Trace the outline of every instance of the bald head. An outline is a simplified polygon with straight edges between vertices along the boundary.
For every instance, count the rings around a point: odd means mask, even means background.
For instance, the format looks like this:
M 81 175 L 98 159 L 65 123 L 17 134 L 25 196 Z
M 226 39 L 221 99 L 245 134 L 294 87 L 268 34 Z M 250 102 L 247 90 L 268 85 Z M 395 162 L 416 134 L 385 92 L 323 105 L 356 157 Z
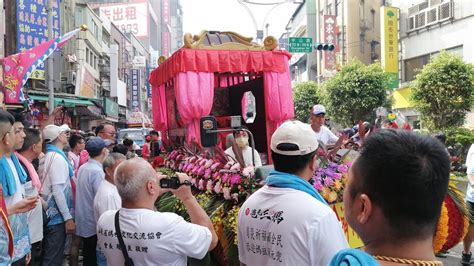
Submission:
M 114 177 L 115 184 L 123 202 L 134 203 L 140 200 L 143 195 L 146 191 L 145 190 L 147 183 L 151 181 L 157 181 L 157 174 L 148 162 L 141 158 L 135 158 L 122 162 L 117 168 L 115 172 Z

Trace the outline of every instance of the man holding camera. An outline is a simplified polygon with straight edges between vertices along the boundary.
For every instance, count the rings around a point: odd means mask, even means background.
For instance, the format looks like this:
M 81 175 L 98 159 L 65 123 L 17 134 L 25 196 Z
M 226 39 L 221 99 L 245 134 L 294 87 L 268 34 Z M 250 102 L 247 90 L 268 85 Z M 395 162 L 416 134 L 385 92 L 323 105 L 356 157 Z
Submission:
M 187 257 L 202 259 L 208 251 L 212 250 L 217 244 L 218 239 L 211 222 L 205 211 L 201 208 L 192 194 L 190 186 L 182 185 L 177 189 L 165 189 L 160 186 L 160 180 L 165 177 L 157 174 L 148 162 L 140 158 L 134 158 L 121 163 L 117 168 L 115 174 L 115 184 L 122 200 L 122 208 L 118 211 L 107 211 L 98 219 L 97 226 L 98 244 L 105 255 L 109 265 L 124 265 L 125 257 L 129 257 L 135 265 L 187 265 Z M 173 213 L 164 213 L 155 211 L 154 204 L 159 196 L 170 190 L 177 198 L 181 200 L 186 208 L 191 219 L 191 223 L 185 222 L 183 218 Z M 177 174 L 181 184 L 189 184 L 189 177 L 184 174 Z

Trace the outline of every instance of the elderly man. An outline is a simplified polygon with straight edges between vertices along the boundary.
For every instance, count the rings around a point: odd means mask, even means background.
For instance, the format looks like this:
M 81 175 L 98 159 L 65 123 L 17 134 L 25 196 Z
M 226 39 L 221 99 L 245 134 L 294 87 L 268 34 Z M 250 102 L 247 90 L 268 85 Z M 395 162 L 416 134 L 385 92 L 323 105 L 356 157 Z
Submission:
M 348 245 L 340 224 L 331 208 L 329 208 L 324 200 L 308 181 L 313 175 L 317 166 L 316 151 L 318 147 L 318 142 L 313 131 L 309 125 L 298 121 L 286 121 L 274 133 L 271 139 L 271 155 L 274 163 L 275 171 L 270 172 L 265 185 L 250 196 L 243 204 L 238 215 L 238 239 L 239 259 L 242 265 L 326 265 L 336 252 L 347 247 Z M 263 241 L 258 237 L 254 237 L 254 232 L 260 232 L 266 235 L 272 242 Z M 256 249 L 257 246 L 264 248 L 264 252 Z
M 210 219 L 194 197 L 189 186 L 184 185 L 175 190 L 171 190 L 177 198 L 181 200 L 187 209 L 191 219 L 191 223 L 185 222 L 183 218 L 173 213 L 162 213 L 154 210 L 154 203 L 161 194 L 168 191 L 160 187 L 160 179 L 164 177 L 157 174 L 148 162 L 140 158 L 134 158 L 121 163 L 115 171 L 115 184 L 122 199 L 122 208 L 118 211 L 107 211 L 100 217 L 97 225 L 99 246 L 104 251 L 109 265 L 124 265 L 124 256 L 128 255 L 133 261 L 135 265 L 187 265 L 187 257 L 202 259 L 208 251 L 212 250 L 217 245 L 217 237 Z M 182 183 L 190 178 L 180 173 L 179 178 Z M 118 236 L 122 238 L 122 244 L 119 244 Z M 123 244 L 123 248 L 118 249 Z
M 104 175 L 102 163 L 108 155 L 109 153 L 107 146 L 111 144 L 111 140 L 105 140 L 99 137 L 91 137 L 87 142 L 85 148 L 90 156 L 89 161 L 81 167 L 78 172 L 77 179 L 78 179 L 77 186 L 76 215 L 76 220 L 77 224 L 76 229 L 76 235 L 81 237 L 84 244 L 83 250 L 84 262 L 85 265 L 96 265 L 96 246 L 97 242 L 96 229 L 96 221 L 94 218 L 93 204 L 95 196 L 100 184 L 104 179 Z
M 101 215 L 105 212 L 109 210 L 116 210 L 120 209 L 121 205 L 121 199 L 114 182 L 114 173 L 119 164 L 128 159 L 123 154 L 117 153 L 110 153 L 103 163 L 103 168 L 105 175 L 105 179 L 101 183 L 97 191 L 96 195 L 94 199 L 94 216 L 96 223 Z M 105 256 L 100 248 L 101 247 L 97 247 L 97 265 L 107 265 Z
M 436 260 L 433 248 L 433 233 L 436 228 L 448 186 L 450 167 L 450 161 L 443 145 L 434 138 L 401 130 L 386 129 L 370 135 L 366 140 L 359 156 L 351 167 L 343 199 L 345 216 L 349 224 L 358 234 L 365 244 L 364 250 L 377 260 L 381 265 L 395 265 L 393 262 L 401 262 L 396 265 L 442 265 L 440 261 Z M 353 250 L 343 251 L 336 257 L 331 265 L 349 265 L 340 261 L 355 255 Z M 363 265 L 369 265 L 370 257 L 365 256 Z
M 46 212 L 48 220 L 44 233 L 43 247 L 44 251 L 43 265 L 62 265 L 67 234 L 71 234 L 75 232 L 75 224 L 73 218 L 73 194 L 72 187 L 74 172 L 69 160 L 63 150 L 68 143 L 67 131 L 66 127 L 61 127 L 54 125 L 48 125 L 43 130 L 43 138 L 46 144 L 46 154 L 44 160 L 42 196 L 48 205 Z
M 105 174 L 105 179 L 101 183 L 97 191 L 96 195 L 94 199 L 94 215 L 96 222 L 102 214 L 108 210 L 116 210 L 120 209 L 121 205 L 121 199 L 114 182 L 114 173 L 116 169 L 121 163 L 127 159 L 123 154 L 117 153 L 110 153 L 108 157 L 104 160 L 103 165 L 103 170 Z
M 116 130 L 114 126 L 110 124 L 101 124 L 95 128 L 95 132 L 96 136 L 101 138 L 111 140 L 114 144 L 116 140 L 116 138 L 115 140 L 116 134 Z

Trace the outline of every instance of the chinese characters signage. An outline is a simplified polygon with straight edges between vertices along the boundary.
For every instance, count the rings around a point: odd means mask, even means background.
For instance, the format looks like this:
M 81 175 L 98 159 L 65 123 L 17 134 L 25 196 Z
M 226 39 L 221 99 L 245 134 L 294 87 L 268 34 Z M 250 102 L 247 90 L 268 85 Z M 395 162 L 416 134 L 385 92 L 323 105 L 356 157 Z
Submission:
M 381 10 L 381 27 L 382 31 L 381 38 L 381 50 L 382 48 L 381 57 L 381 62 L 383 67 L 386 72 L 390 74 L 390 79 L 389 88 L 398 88 L 399 84 L 398 73 L 398 9 L 393 7 L 382 6 L 380 10 Z
M 38 45 L 48 40 L 48 23 L 47 0 L 16 0 L 17 8 L 17 51 L 20 52 Z M 52 1 L 53 27 L 54 38 L 59 37 L 60 29 L 59 0 Z M 44 72 L 44 65 L 42 64 L 31 74 L 30 78 L 44 80 L 45 75 Z
M 312 52 L 312 38 L 304 37 L 290 37 L 289 40 L 289 52 L 292 53 L 308 53 Z
M 336 38 L 336 16 L 328 15 L 323 16 L 324 22 L 324 42 L 327 43 L 331 43 L 336 46 L 337 45 Z M 331 51 L 327 50 L 329 51 L 324 51 L 324 69 L 329 70 L 334 70 L 336 67 L 336 54 L 335 50 Z
M 162 0 L 161 3 L 162 31 L 161 42 L 162 40 L 161 50 L 161 54 L 165 56 L 168 56 L 170 52 L 170 34 L 168 30 L 168 27 L 170 23 L 170 17 L 169 0 Z
M 135 2 L 137 3 L 123 4 L 116 4 L 112 5 L 100 6 L 100 13 L 101 17 L 106 17 L 113 23 L 123 32 L 129 32 L 133 33 L 136 37 L 143 37 L 148 36 L 148 2 Z
M 135 111 L 140 111 L 140 73 L 138 69 L 132 69 L 131 80 L 131 88 L 132 88 L 131 92 L 132 110 Z
M 170 13 L 169 4 L 169 0 L 163 0 L 161 1 L 162 5 L 162 20 L 163 24 L 169 24 L 170 22 Z

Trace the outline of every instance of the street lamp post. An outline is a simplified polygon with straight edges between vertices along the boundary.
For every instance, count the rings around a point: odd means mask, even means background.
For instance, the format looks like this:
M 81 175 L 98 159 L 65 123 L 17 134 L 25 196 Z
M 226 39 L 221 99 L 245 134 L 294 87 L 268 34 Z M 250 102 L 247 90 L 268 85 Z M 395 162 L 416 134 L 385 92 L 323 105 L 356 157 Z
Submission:
M 269 24 L 266 21 L 273 10 L 282 4 L 295 2 L 295 0 L 283 0 L 271 2 L 260 2 L 257 0 L 237 0 L 239 4 L 241 4 L 245 9 L 250 16 L 256 30 L 256 39 L 261 42 L 263 41 L 263 29 L 266 28 L 266 33 L 268 36 L 268 28 Z M 264 6 L 272 6 L 271 8 L 266 14 L 262 23 L 262 27 L 261 25 L 260 29 L 254 15 L 251 10 L 246 4 L 247 3 L 248 4 Z
M 48 102 L 49 112 L 50 116 L 53 113 L 54 109 L 54 95 L 53 70 L 54 66 L 53 55 L 51 55 L 47 60 L 47 80 L 47 84 L 49 93 Z M 47 0 L 48 16 L 48 38 L 50 39 L 54 38 L 53 27 L 53 15 L 52 8 L 53 6 L 52 1 L 54 0 Z

